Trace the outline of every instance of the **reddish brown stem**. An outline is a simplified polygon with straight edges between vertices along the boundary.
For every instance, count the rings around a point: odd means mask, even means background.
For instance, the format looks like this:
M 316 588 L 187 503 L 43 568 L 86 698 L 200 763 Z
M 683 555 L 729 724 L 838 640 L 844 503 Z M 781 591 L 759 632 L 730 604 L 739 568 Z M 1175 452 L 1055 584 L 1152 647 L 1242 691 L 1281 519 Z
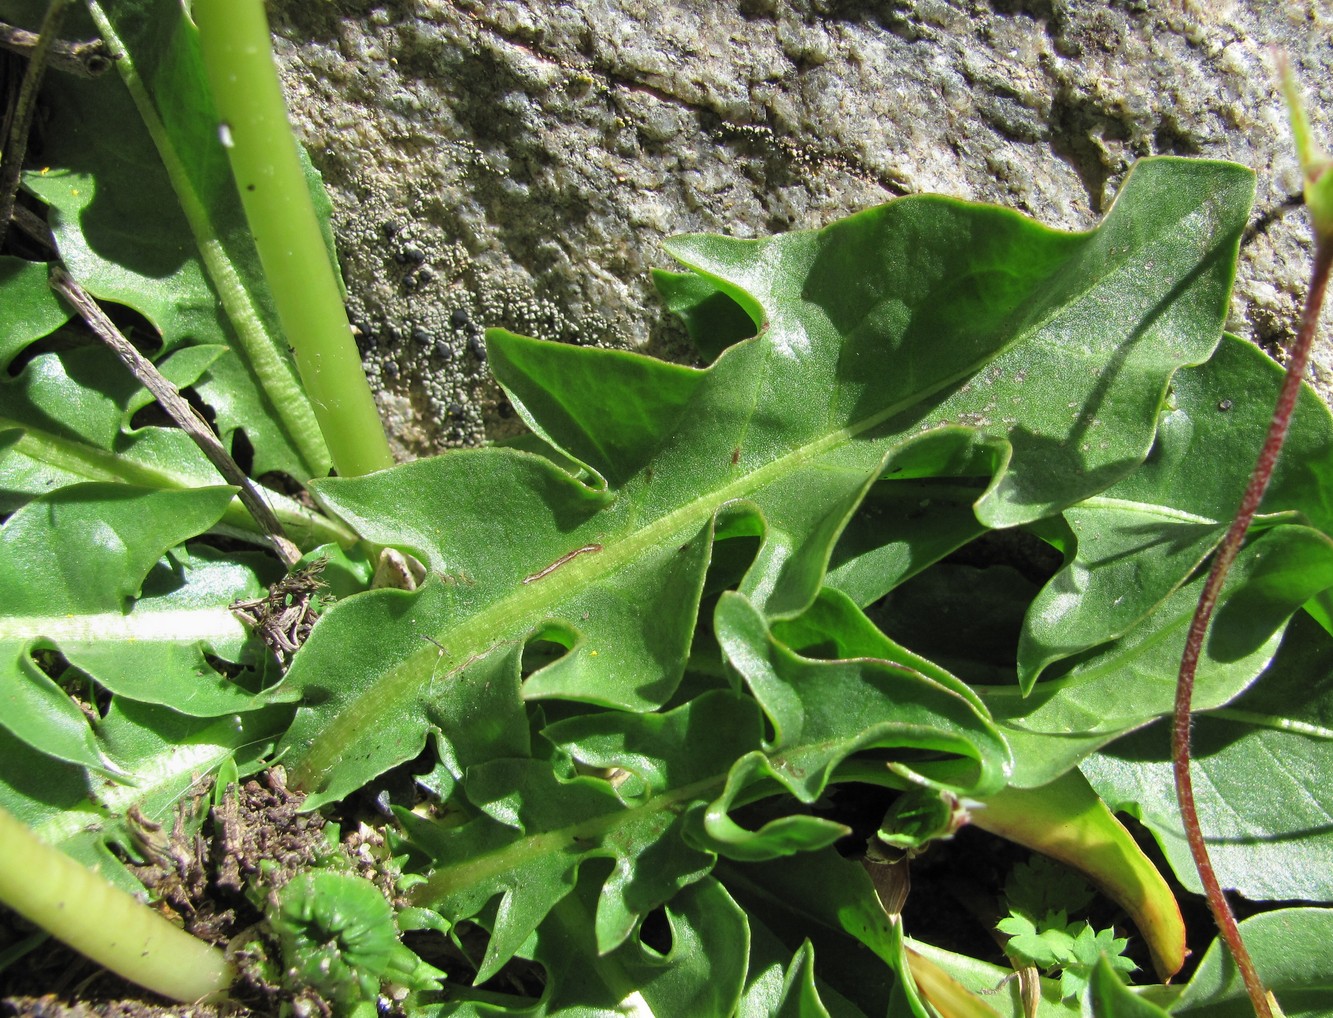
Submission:
M 1313 272 L 1299 333 L 1290 353 L 1287 371 L 1266 437 L 1239 508 L 1216 553 L 1187 636 L 1178 679 L 1172 731 L 1173 766 L 1178 801 L 1187 838 L 1213 917 L 1236 963 L 1257 1016 L 1273 1018 L 1268 995 L 1240 935 L 1236 921 L 1215 874 L 1197 816 L 1190 770 L 1191 701 L 1199 656 L 1221 588 L 1269 484 L 1287 434 L 1307 365 L 1333 259 L 1333 239 L 1320 236 L 1316 241 Z

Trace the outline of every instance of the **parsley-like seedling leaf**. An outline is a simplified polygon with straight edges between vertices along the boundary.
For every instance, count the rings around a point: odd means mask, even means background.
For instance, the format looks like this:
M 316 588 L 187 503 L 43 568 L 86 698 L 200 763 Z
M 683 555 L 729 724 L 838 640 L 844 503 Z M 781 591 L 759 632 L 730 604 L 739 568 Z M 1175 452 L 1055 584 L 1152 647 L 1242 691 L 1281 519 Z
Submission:
M 1077 912 L 1091 902 L 1093 893 L 1084 880 L 1075 872 L 1041 855 L 1033 855 L 1030 860 L 1015 866 L 1006 879 L 1004 890 L 1006 900 L 1012 914 L 1030 917 L 1042 916 L 1057 910 Z

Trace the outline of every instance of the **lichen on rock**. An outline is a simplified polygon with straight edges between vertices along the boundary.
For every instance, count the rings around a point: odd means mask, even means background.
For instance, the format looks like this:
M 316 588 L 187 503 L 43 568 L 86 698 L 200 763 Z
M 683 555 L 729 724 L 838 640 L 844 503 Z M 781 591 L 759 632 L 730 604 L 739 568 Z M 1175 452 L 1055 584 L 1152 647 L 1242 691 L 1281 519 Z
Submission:
M 1234 159 L 1257 170 L 1260 190 L 1227 327 L 1274 350 L 1290 335 L 1307 271 L 1306 230 L 1289 211 L 1299 183 L 1268 48 L 1282 47 L 1302 79 L 1316 84 L 1333 48 L 1319 5 L 1115 3 L 1092 0 L 798 0 L 551 2 L 547 0 L 365 0 L 329 5 L 279 0 L 274 13 L 286 83 L 300 131 L 333 194 L 340 247 L 365 360 L 402 446 L 418 453 L 503 432 L 507 406 L 485 371 L 482 330 L 495 326 L 562 341 L 636 348 L 680 360 L 692 353 L 654 295 L 647 270 L 671 265 L 659 242 L 674 234 L 703 231 L 749 236 L 819 226 L 904 193 L 927 191 L 1004 204 L 1064 229 L 1092 226 L 1135 159 L 1156 153 Z M 1330 106 L 1311 96 L 1317 131 Z

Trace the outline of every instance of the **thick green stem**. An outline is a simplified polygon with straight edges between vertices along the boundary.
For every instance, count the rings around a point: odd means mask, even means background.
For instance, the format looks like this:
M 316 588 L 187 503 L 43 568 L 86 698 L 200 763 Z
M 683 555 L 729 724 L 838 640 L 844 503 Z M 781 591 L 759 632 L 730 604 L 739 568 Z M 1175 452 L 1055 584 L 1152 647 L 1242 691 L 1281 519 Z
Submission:
M 276 73 L 262 0 L 196 0 L 192 10 L 200 31 L 202 53 L 221 122 L 220 128 L 244 207 L 285 334 L 337 471 L 344 476 L 361 474 L 393 465 L 381 422 L 355 346 L 338 285 L 303 174 Z
M 244 359 L 274 409 L 274 413 L 311 475 L 323 475 L 328 469 L 330 457 L 310 402 L 292 367 L 268 331 L 258 307 L 225 250 L 200 194 L 196 191 L 182 158 L 164 125 L 132 57 L 97 0 L 88 0 L 89 11 L 104 40 L 116 55 L 116 67 L 154 143 L 193 234 L 202 261 L 235 332 Z
M 0 901 L 94 961 L 130 981 L 176 1001 L 192 1002 L 224 993 L 236 977 L 223 952 L 176 927 L 152 909 L 56 849 L 41 841 L 10 813 L 0 807 L 0 843 L 5 847 L 0 866 Z

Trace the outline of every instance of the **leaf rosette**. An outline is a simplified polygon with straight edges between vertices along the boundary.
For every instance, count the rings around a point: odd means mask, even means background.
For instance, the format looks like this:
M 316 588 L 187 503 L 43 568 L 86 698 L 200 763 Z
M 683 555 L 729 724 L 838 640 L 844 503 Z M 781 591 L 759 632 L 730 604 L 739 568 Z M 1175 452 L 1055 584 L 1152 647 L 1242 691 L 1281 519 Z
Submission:
M 1251 174 L 1231 164 L 1144 159 L 1099 228 L 1079 235 L 1050 231 L 1008 211 L 935 197 L 902 199 L 817 231 L 752 241 L 707 237 L 679 238 L 670 248 L 708 289 L 743 308 L 757 334 L 729 345 L 707 369 L 686 368 L 619 351 L 571 348 L 492 331 L 489 362 L 519 412 L 558 457 L 498 448 L 447 455 L 363 477 L 314 482 L 320 500 L 370 540 L 411 550 L 435 575 L 417 595 L 375 592 L 338 604 L 295 663 L 287 680 L 306 702 L 285 744 L 293 774 L 320 801 L 330 801 L 419 752 L 431 731 L 450 743 L 459 769 L 498 755 L 528 754 L 525 702 L 571 700 L 637 712 L 668 704 L 680 682 L 717 543 L 747 537 L 758 545 L 735 587 L 768 619 L 799 616 L 817 596 L 839 536 L 880 479 L 936 476 L 981 480 L 973 518 L 990 527 L 1015 525 L 1050 515 L 1130 474 L 1148 452 L 1169 380 L 1180 367 L 1205 361 L 1218 341 L 1238 243 L 1253 188 Z M 524 646 L 537 638 L 564 652 L 524 676 Z M 854 577 L 876 570 L 874 547 L 843 572 Z M 1029 395 L 1053 391 L 1067 395 L 1063 408 Z M 859 582 L 860 600 L 877 585 Z
M 494 331 L 487 336 L 492 369 L 542 445 L 457 452 L 366 476 L 313 482 L 319 501 L 369 540 L 414 553 L 432 574 L 420 591 L 373 591 L 335 604 L 294 662 L 284 689 L 303 703 L 281 747 L 292 779 L 310 791 L 309 806 L 336 800 L 434 744 L 439 759 L 431 784 L 467 821 L 448 830 L 402 815 L 413 843 L 432 859 L 433 873 L 413 894 L 454 922 L 472 919 L 491 931 L 479 983 L 515 955 L 573 888 L 593 881 L 597 950 L 621 950 L 648 913 L 709 874 L 720 858 L 751 864 L 825 849 L 849 830 L 816 808 L 830 784 L 853 778 L 898 789 L 926 785 L 963 798 L 996 792 L 1008 781 L 1012 757 L 980 697 L 955 676 L 888 639 L 862 614 L 863 605 L 984 529 L 1031 524 L 1094 495 L 1134 472 L 1151 449 L 1169 382 L 1182 367 L 1207 361 L 1218 341 L 1253 180 L 1241 167 L 1152 159 L 1138 164 L 1103 224 L 1087 234 L 1055 233 L 1004 210 L 933 197 L 900 200 L 818 231 L 749 242 L 690 236 L 671 245 L 693 274 L 661 278 L 670 302 L 719 354 L 707 369 L 684 368 L 621 351 L 569 348 Z M 895 511 L 926 483 L 953 484 L 954 503 L 905 565 Z M 857 526 L 864 505 L 882 527 Z

